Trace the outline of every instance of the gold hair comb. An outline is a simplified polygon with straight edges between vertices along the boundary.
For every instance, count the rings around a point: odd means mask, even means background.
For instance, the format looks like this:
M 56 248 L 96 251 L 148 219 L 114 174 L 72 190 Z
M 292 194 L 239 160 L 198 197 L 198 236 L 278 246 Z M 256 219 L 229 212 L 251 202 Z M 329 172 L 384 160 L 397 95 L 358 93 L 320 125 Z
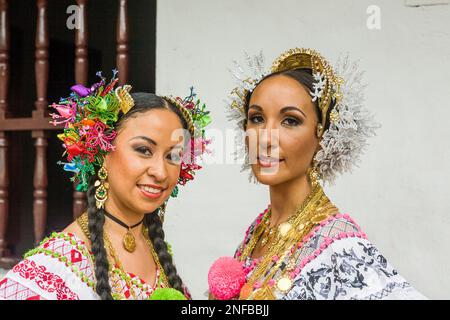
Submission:
M 119 87 L 115 89 L 115 94 L 119 102 L 120 108 L 125 115 L 134 105 L 134 101 L 129 92 L 130 92 L 132 88 L 131 85 L 125 85 Z

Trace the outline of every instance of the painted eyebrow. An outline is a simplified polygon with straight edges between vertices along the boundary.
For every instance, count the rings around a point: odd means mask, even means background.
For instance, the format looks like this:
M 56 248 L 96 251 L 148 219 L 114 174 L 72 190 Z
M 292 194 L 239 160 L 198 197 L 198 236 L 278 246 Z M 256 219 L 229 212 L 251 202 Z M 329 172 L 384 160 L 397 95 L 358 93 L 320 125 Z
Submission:
M 280 113 L 284 113 L 288 111 L 293 110 L 298 111 L 303 114 L 305 118 L 307 117 L 305 113 L 300 109 L 296 107 L 292 106 L 286 106 L 280 110 Z M 264 111 L 263 110 L 259 105 L 252 105 L 249 107 L 249 111 L 250 109 L 254 109 L 260 112 Z
M 300 109 L 296 107 L 292 106 L 287 106 L 283 108 L 280 111 L 280 113 L 284 113 L 291 110 L 300 111 L 298 112 L 302 113 L 305 118 L 307 117 L 305 113 Z
M 256 110 L 261 112 L 263 111 L 262 107 L 261 107 L 258 105 L 254 105 L 256 104 L 252 105 L 249 107 L 249 111 L 251 109 L 256 109 Z
M 132 138 L 128 141 L 131 141 L 137 139 L 141 139 L 147 141 L 147 142 L 156 146 L 157 146 L 157 143 L 152 139 L 145 136 L 137 136 Z M 170 149 L 178 149 L 176 148 L 185 149 L 178 143 L 170 147 Z
M 145 136 L 137 136 L 132 138 L 128 141 L 131 141 L 137 139 L 141 139 L 147 141 L 147 142 L 156 146 L 157 146 L 157 143 L 152 139 Z

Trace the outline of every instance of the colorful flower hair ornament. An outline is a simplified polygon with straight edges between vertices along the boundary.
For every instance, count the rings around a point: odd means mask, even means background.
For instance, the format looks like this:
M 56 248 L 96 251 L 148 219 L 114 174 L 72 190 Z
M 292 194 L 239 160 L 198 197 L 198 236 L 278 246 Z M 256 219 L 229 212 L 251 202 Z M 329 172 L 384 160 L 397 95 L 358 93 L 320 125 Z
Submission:
M 189 181 L 194 179 L 195 172 L 203 167 L 198 164 L 203 155 L 203 154 L 211 152 L 205 147 L 212 141 L 205 138 L 205 127 L 211 123 L 210 112 L 206 109 L 206 105 L 199 100 L 192 86 L 190 89 L 190 94 L 184 98 L 167 96 L 163 97 L 179 109 L 187 123 L 189 134 L 189 140 L 187 149 L 183 154 L 181 161 L 181 169 L 178 181 L 178 185 L 184 185 Z M 171 197 L 177 197 L 178 193 L 178 186 L 176 186 L 173 191 Z
M 89 88 L 79 84 L 71 87 L 72 92 L 69 97 L 60 99 L 59 103 L 54 103 L 50 106 L 55 112 L 51 113 L 52 124 L 56 126 L 64 125 L 63 133 L 58 134 L 58 138 L 63 141 L 64 153 L 62 157 L 66 157 L 66 161 L 59 161 L 58 164 L 62 165 L 65 171 L 73 173 L 71 180 L 77 182 L 76 191 L 87 191 L 90 177 L 96 174 L 103 163 L 104 156 L 114 150 L 113 141 L 116 136 L 115 125 L 121 113 L 126 114 L 134 105 L 134 101 L 130 94 L 131 85 L 118 86 L 117 70 L 113 70 L 113 77 L 108 83 L 99 71 L 97 75 L 102 79 Z M 210 142 L 205 136 L 205 127 L 212 121 L 205 105 L 198 100 L 192 87 L 188 96 L 183 98 L 164 97 L 179 109 L 188 124 L 189 138 L 188 147 L 181 160 L 181 169 L 178 184 L 185 185 L 187 181 L 193 180 L 197 170 L 202 169 L 198 162 L 204 152 L 210 152 L 205 148 Z M 179 187 L 175 187 L 172 193 L 173 198 L 177 196 Z
M 74 174 L 70 181 L 77 181 L 76 191 L 87 191 L 89 179 L 101 167 L 105 155 L 114 149 L 112 142 L 117 133 L 114 128 L 120 112 L 125 114 L 134 104 L 133 100 L 130 95 L 131 86 L 127 85 L 115 88 L 118 82 L 117 70 L 113 70 L 112 79 L 107 83 L 100 71 L 96 74 L 102 79 L 89 88 L 79 84 L 71 87 L 72 92 L 69 97 L 60 99 L 59 103 L 54 103 L 50 105 L 56 112 L 51 113 L 52 124 L 56 126 L 64 124 L 64 133 L 58 134 L 58 138 L 63 141 L 64 152 L 67 162 L 58 162 L 65 170 Z

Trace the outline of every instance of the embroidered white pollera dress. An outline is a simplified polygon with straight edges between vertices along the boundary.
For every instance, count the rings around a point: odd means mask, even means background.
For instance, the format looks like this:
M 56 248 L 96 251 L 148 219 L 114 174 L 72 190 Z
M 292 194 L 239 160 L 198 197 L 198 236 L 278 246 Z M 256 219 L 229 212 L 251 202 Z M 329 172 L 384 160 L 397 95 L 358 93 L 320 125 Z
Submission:
M 71 233 L 54 233 L 49 237 L 43 240 L 39 246 L 26 254 L 24 259 L 12 268 L 0 282 L 0 299 L 15 300 L 96 300 L 100 299 L 95 290 L 95 277 L 93 255 L 87 248 L 84 242 Z M 126 272 L 114 265 L 109 272 L 109 280 L 112 290 L 112 294 L 115 299 L 136 299 L 141 300 L 148 299 L 156 288 L 164 288 L 163 273 L 158 267 L 154 284 L 149 284 L 137 276 Z M 190 298 L 189 291 L 185 288 L 185 297 Z
M 280 268 L 269 282 L 270 295 L 272 299 L 283 300 L 335 300 L 344 299 L 348 300 L 357 299 L 373 300 L 388 299 L 428 299 L 420 293 L 395 270 L 371 242 L 367 239 L 366 235 L 349 215 L 337 213 L 324 220 L 291 249 L 291 253 L 294 257 L 295 265 L 289 265 L 290 259 L 286 258 L 282 263 Z M 260 260 L 250 258 L 240 259 L 242 253 L 262 219 L 268 208 L 252 224 L 248 229 L 245 237 L 235 254 L 235 259 L 244 260 L 244 265 L 248 270 L 247 281 L 253 272 Z M 287 267 L 291 267 L 289 289 L 284 292 L 277 289 L 277 279 Z M 280 262 L 274 259 L 273 265 Z

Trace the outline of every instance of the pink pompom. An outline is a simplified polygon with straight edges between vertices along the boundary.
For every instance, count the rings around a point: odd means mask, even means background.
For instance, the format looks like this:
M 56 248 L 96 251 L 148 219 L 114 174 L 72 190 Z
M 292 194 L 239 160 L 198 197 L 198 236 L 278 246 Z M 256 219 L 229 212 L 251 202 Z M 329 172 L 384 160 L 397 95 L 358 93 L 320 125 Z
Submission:
M 231 257 L 221 257 L 214 262 L 209 271 L 208 276 L 208 281 L 210 293 L 212 293 L 218 300 L 228 300 L 239 295 L 242 287 L 245 283 L 246 279 L 242 263 Z

